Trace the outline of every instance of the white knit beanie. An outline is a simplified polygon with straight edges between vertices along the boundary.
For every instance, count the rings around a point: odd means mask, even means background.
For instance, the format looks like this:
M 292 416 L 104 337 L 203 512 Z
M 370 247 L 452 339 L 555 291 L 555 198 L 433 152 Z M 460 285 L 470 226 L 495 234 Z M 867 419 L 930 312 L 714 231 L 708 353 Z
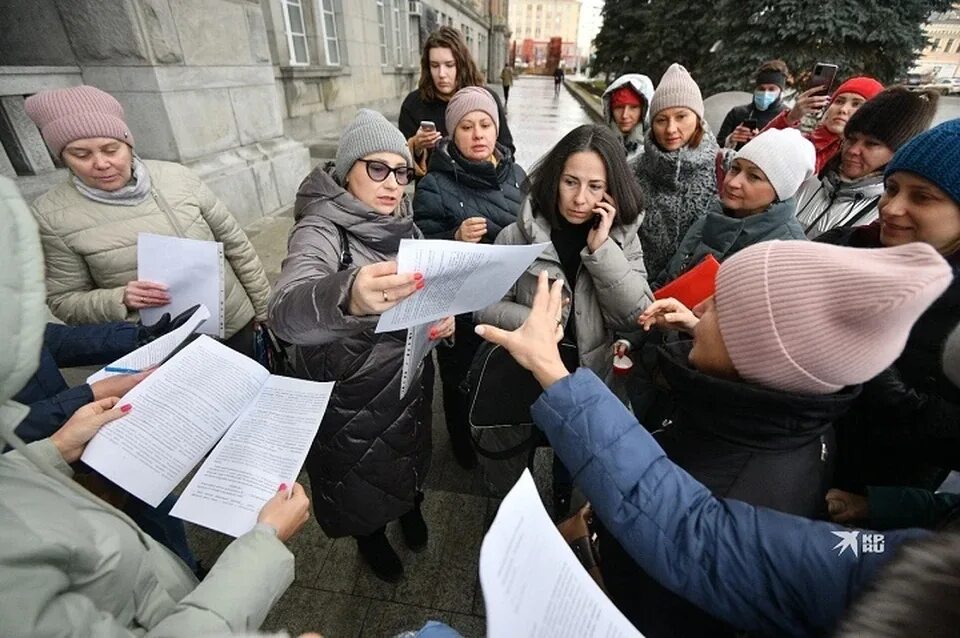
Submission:
M 780 201 L 786 200 L 794 196 L 802 183 L 813 174 L 815 169 L 816 153 L 814 146 L 796 129 L 768 129 L 753 138 L 736 153 L 735 157 L 747 160 L 757 165 L 763 172 L 772 185 Z
M 652 117 L 664 109 L 675 107 L 685 107 L 696 113 L 699 118 L 703 120 L 704 110 L 704 105 L 700 88 L 683 66 L 673 62 L 663 75 L 654 93 L 651 103 L 650 112 Z

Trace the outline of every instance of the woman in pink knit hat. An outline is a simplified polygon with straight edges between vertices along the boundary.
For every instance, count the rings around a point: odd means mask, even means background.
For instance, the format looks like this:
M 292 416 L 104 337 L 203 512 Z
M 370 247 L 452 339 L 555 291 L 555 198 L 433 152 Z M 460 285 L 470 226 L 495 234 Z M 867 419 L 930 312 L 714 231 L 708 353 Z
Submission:
M 224 325 L 222 336 L 231 347 L 246 354 L 253 355 L 254 320 L 265 320 L 269 284 L 258 256 L 235 218 L 218 198 L 193 172 L 180 164 L 140 159 L 134 151 L 134 137 L 116 98 L 90 85 L 38 92 L 25 100 L 25 111 L 38 127 L 52 154 L 71 171 L 68 179 L 33 201 L 33 211 L 40 228 L 46 267 L 48 304 L 55 315 L 68 324 L 100 323 L 111 321 L 137 321 L 141 309 L 165 306 L 172 301 L 165 285 L 137 278 L 137 242 L 140 232 L 222 242 L 225 256 Z

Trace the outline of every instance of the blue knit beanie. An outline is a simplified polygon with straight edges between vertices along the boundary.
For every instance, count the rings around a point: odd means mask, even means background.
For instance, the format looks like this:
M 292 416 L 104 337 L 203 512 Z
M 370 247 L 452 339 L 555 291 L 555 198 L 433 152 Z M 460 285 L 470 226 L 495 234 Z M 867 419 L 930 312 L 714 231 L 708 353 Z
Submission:
M 917 136 L 899 149 L 887 166 L 884 174 L 885 178 L 898 171 L 910 171 L 930 181 L 946 193 L 955 202 L 960 206 L 960 117 L 943 123 Z

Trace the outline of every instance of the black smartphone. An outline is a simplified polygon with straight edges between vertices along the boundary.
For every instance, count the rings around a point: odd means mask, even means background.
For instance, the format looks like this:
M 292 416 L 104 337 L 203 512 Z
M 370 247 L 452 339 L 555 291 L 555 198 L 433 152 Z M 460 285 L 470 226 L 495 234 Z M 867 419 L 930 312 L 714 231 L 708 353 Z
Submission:
M 809 84 L 809 88 L 819 87 L 823 87 L 823 93 L 828 94 L 830 93 L 838 71 L 838 66 L 834 64 L 822 63 L 817 63 L 814 68 L 813 74 Z
M 756 118 L 751 118 L 743 121 L 740 125 L 752 131 L 758 128 L 758 122 Z
M 599 213 L 594 213 L 592 219 L 592 229 L 598 229 L 602 223 L 603 219 L 602 215 L 598 214 Z

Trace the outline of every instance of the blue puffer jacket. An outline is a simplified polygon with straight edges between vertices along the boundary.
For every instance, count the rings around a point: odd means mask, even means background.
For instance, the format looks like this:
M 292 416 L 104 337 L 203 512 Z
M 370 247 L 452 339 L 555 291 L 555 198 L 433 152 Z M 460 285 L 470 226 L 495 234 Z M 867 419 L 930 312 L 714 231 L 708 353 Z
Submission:
M 925 537 L 929 532 L 912 529 L 878 534 L 807 519 L 712 496 L 710 491 L 670 461 L 647 431 L 592 372 L 583 369 L 551 386 L 532 407 L 532 416 L 591 503 L 598 516 L 640 566 L 663 585 L 736 628 L 765 634 L 803 636 L 830 631 L 849 605 L 904 542 Z
M 110 322 L 102 324 L 72 326 L 48 323 L 45 330 L 38 370 L 13 399 L 30 407 L 29 415 L 16 427 L 16 434 L 27 442 L 43 439 L 54 433 L 77 409 L 94 400 L 90 385 L 84 384 L 69 388 L 60 371 L 60 367 L 107 364 L 138 348 L 140 329 L 138 325 L 127 322 Z

